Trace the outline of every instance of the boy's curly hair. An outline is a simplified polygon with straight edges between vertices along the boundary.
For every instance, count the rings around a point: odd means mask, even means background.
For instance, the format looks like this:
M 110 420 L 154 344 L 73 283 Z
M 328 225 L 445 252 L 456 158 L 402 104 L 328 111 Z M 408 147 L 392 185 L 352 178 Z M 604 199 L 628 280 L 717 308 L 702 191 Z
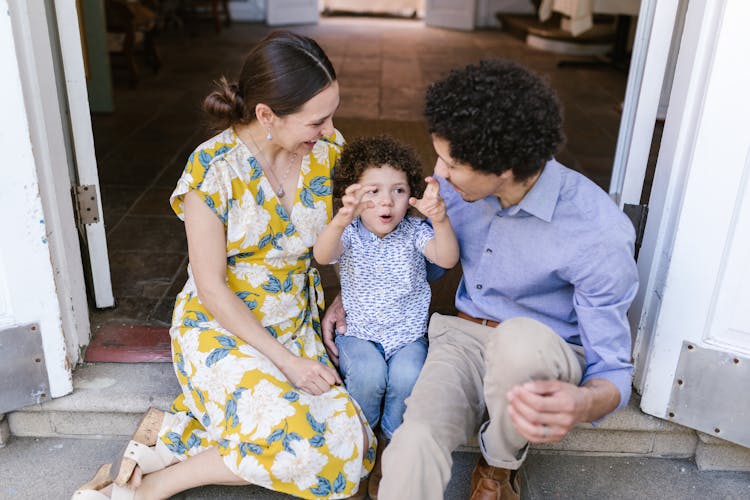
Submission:
M 357 138 L 346 144 L 340 157 L 335 166 L 333 174 L 333 195 L 336 199 L 340 199 L 349 185 L 357 183 L 366 170 L 373 167 L 378 168 L 386 164 L 397 170 L 405 172 L 410 191 L 410 196 L 421 197 L 425 186 L 421 161 L 415 149 L 399 141 L 388 135 L 381 135 L 373 137 L 363 137 Z
M 483 60 L 477 65 L 472 64 L 452 72 L 445 78 L 431 85 L 426 93 L 425 114 L 430 132 L 449 142 L 452 158 L 477 170 L 498 175 L 511 168 L 517 181 L 524 181 L 541 170 L 547 161 L 551 159 L 564 141 L 561 106 L 554 91 L 543 79 L 517 63 L 505 60 Z

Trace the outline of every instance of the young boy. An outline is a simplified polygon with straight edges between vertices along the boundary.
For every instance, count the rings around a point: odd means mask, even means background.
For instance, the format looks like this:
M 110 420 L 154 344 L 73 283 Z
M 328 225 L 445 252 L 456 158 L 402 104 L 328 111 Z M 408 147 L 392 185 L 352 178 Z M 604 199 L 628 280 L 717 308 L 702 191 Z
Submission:
M 339 261 L 343 304 L 347 314 L 347 332 L 335 338 L 339 356 L 339 367 L 347 389 L 361 407 L 372 428 L 380 424 L 382 444 L 386 444 L 402 421 L 406 398 L 410 395 L 425 359 L 427 351 L 426 333 L 431 292 L 426 277 L 426 258 L 444 268 L 451 268 L 457 263 L 459 255 L 458 245 L 441 197 L 438 182 L 429 176 L 422 198 L 417 199 L 423 185 L 421 164 L 414 150 L 386 136 L 354 140 L 346 146 L 334 171 L 334 196 L 341 197 L 343 206 L 319 236 L 314 246 L 314 257 L 321 265 Z M 406 215 L 410 205 L 430 219 L 432 226 L 419 217 Z

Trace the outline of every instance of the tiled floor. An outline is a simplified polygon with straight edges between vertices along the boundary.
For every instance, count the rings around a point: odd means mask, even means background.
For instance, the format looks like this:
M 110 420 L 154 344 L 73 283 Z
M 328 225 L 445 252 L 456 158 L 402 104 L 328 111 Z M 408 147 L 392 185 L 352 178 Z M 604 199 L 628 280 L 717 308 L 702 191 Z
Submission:
M 208 24 L 197 36 L 171 32 L 158 39 L 164 62 L 162 71 L 155 76 L 144 72 L 136 90 L 116 82 L 114 114 L 93 116 L 93 123 L 116 307 L 109 310 L 92 310 L 92 329 L 107 323 L 168 324 L 175 295 L 184 284 L 187 260 L 186 240 L 181 223 L 171 211 L 167 200 L 191 150 L 210 135 L 204 128 L 199 108 L 202 97 L 210 91 L 212 81 L 223 75 L 236 76 L 247 48 L 271 30 L 264 25 L 238 23 L 216 35 Z M 557 157 L 565 164 L 582 172 L 607 190 L 620 120 L 618 108 L 625 94 L 626 74 L 608 69 L 557 69 L 556 64 L 563 56 L 529 49 L 523 42 L 495 29 L 470 33 L 428 28 L 416 20 L 357 18 L 323 18 L 317 26 L 294 27 L 295 31 L 314 37 L 327 52 L 338 72 L 341 90 L 340 124 L 366 120 L 421 120 L 422 96 L 427 85 L 456 67 L 488 57 L 512 58 L 547 76 L 559 94 L 565 110 L 566 149 Z M 348 130 L 339 126 L 345 137 Z

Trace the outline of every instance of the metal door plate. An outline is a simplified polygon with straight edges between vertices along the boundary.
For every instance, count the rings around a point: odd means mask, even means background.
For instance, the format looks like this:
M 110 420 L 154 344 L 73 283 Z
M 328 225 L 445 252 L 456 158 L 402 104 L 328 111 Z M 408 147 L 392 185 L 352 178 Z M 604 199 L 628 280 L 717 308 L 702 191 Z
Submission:
M 667 410 L 667 415 L 670 420 L 746 447 L 750 447 L 750 390 L 750 358 L 727 352 L 701 347 L 693 343 L 685 341 L 682 346 Z
M 32 404 L 37 404 L 49 399 L 49 384 L 42 344 L 41 332 L 38 323 L 10 327 L 0 331 L 0 414 L 8 412 Z

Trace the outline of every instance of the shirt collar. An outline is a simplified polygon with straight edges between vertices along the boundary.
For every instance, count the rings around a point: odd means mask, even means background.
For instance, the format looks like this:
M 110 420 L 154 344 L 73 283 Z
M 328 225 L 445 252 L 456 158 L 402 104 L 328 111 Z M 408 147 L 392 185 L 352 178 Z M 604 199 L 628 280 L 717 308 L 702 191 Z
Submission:
M 544 167 L 540 175 L 532 187 L 517 205 L 519 209 L 546 222 L 550 222 L 552 218 L 559 196 L 561 188 L 562 180 L 560 165 L 556 160 L 551 159 Z
M 375 241 L 381 239 L 364 226 L 361 220 L 361 217 L 357 217 L 356 222 L 358 232 L 361 238 L 365 241 Z M 393 231 L 386 235 L 384 239 L 400 231 L 404 224 L 404 222 L 408 216 L 405 216 L 402 220 L 396 227 Z

